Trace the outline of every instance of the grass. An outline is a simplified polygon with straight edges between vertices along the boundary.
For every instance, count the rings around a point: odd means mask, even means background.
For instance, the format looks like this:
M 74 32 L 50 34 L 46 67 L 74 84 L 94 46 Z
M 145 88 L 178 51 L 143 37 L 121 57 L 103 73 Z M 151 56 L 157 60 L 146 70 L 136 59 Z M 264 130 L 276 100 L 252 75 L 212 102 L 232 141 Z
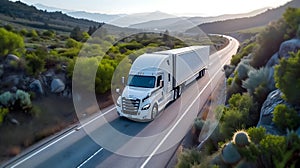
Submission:
M 255 34 L 259 33 L 264 30 L 266 26 L 261 26 L 257 27 L 254 27 L 246 29 L 244 29 L 236 31 L 236 32 L 241 33 L 246 33 Z

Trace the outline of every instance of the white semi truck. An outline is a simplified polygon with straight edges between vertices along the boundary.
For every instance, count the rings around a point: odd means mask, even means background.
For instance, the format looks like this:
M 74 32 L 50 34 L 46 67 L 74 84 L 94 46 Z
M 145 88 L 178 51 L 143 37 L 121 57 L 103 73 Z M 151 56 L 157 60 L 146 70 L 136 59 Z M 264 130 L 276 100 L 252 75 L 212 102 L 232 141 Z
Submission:
M 117 111 L 119 115 L 137 121 L 147 121 L 154 120 L 158 113 L 164 109 L 167 104 L 181 96 L 184 87 L 189 83 L 198 77 L 204 76 L 209 57 L 209 46 L 192 46 L 183 48 L 151 53 L 147 53 L 140 56 L 134 61 L 131 67 L 125 87 L 121 94 L 120 89 L 115 90 L 120 94 L 117 100 Z M 125 84 L 124 76 L 122 80 Z

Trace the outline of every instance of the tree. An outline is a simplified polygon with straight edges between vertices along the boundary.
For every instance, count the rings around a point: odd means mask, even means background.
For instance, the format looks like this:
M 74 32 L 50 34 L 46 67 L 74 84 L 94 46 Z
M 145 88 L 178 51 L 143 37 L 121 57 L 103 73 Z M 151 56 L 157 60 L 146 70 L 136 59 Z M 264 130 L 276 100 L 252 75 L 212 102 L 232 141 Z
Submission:
M 82 32 L 79 26 L 77 26 L 71 31 L 70 36 L 70 38 L 72 38 L 78 41 L 81 41 L 83 38 L 83 30 Z
M 276 87 L 280 89 L 283 93 L 283 98 L 289 102 L 290 103 L 295 105 L 299 105 L 300 103 L 300 55 L 300 51 L 297 53 L 292 53 L 289 59 L 282 59 L 279 64 L 275 68 L 275 77 Z
M 300 23 L 300 8 L 293 8 L 289 7 L 283 15 L 284 18 L 288 25 L 287 33 L 288 37 L 288 38 L 292 38 L 295 37 Z
M 4 29 L 5 28 L 0 28 L 0 55 L 4 56 L 10 53 L 17 53 L 17 51 L 22 52 L 24 49 L 24 42 L 23 37 L 19 35 L 12 32 L 10 32 Z

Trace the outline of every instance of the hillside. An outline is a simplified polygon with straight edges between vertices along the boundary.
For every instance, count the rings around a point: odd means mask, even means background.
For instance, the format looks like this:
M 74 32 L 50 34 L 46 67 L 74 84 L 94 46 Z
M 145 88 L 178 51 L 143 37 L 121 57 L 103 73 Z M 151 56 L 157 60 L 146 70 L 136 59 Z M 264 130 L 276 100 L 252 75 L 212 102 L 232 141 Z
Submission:
M 267 10 L 269 8 L 263 8 L 248 13 L 238 14 L 227 14 L 218 16 L 206 17 L 180 17 L 170 18 L 158 20 L 154 20 L 146 22 L 131 25 L 128 27 L 142 29 L 155 30 L 159 30 L 163 31 L 167 29 L 167 30 L 172 31 L 184 31 L 197 25 L 204 23 L 230 19 L 254 16 L 263 12 Z
M 60 12 L 49 12 L 37 9 L 36 7 L 27 5 L 27 4 L 17 1 L 18 2 L 13 2 L 6 0 L 0 0 L 0 20 L 2 24 L 10 24 L 14 25 L 18 27 L 28 27 L 36 29 L 43 29 L 59 31 L 66 32 L 70 32 L 74 27 L 78 26 L 83 30 L 88 30 L 89 26 L 94 26 L 98 27 L 101 23 L 92 21 L 85 19 L 80 19 L 74 18 Z M 114 34 L 123 32 L 125 33 L 134 31 L 134 29 L 120 28 L 116 26 L 106 24 L 106 28 L 107 28 L 109 32 Z
M 238 19 L 234 19 L 223 21 L 219 21 L 212 23 L 207 23 L 196 26 L 198 27 L 202 30 L 207 33 L 221 33 L 233 32 L 238 30 L 247 29 L 254 27 L 258 27 L 266 25 L 271 22 L 280 19 L 285 10 L 289 7 L 300 7 L 300 1 L 298 0 L 294 0 L 282 6 L 274 9 L 269 10 L 263 13 L 253 17 L 247 17 Z M 194 27 L 186 31 L 188 33 L 192 33 L 196 32 L 198 28 Z

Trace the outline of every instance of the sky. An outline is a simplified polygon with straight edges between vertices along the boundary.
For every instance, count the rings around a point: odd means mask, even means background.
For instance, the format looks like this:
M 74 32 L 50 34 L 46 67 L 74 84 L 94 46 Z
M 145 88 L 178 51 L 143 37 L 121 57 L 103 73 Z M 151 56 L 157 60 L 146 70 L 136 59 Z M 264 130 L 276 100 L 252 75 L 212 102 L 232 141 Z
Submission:
M 159 11 L 180 16 L 214 16 L 224 14 L 229 14 L 244 13 L 252 11 L 258 9 L 266 7 L 277 7 L 282 5 L 292 0 L 21 0 L 21 1 L 30 5 L 39 3 L 47 6 L 71 10 L 83 11 L 100 13 L 113 14 L 129 14 L 138 13 Z

